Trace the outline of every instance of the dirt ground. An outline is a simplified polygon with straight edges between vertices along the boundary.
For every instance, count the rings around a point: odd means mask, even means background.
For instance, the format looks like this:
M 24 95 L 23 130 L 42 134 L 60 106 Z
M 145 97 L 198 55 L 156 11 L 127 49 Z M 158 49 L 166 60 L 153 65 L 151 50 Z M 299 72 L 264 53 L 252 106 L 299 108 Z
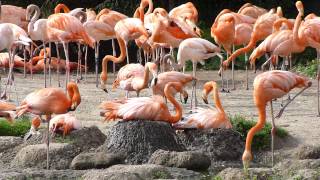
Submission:
M 320 117 L 317 117 L 317 98 L 316 93 L 317 85 L 315 80 L 313 80 L 313 85 L 301 95 L 295 99 L 295 101 L 289 105 L 281 118 L 276 121 L 276 125 L 285 128 L 293 138 L 291 138 L 290 142 L 285 142 L 285 145 L 295 146 L 305 144 L 313 145 L 316 144 L 320 144 L 320 135 L 319 131 L 320 125 Z M 115 90 L 110 89 L 114 78 L 114 74 L 109 74 L 108 85 L 109 94 L 95 87 L 95 78 L 92 73 L 88 75 L 87 81 L 82 80 L 79 85 L 82 101 L 75 113 L 77 118 L 82 121 L 83 126 L 88 126 L 95 125 L 104 130 L 110 123 L 103 122 L 100 116 L 98 106 L 103 101 L 123 97 L 125 96 L 125 92 L 119 89 Z M 249 74 L 249 90 L 245 90 L 245 71 L 235 71 L 236 87 L 237 89 L 228 93 L 220 93 L 220 97 L 225 110 L 230 115 L 240 114 L 252 119 L 257 119 L 257 113 L 252 96 L 252 83 L 255 76 L 258 75 L 251 72 Z M 27 78 L 23 78 L 23 75 L 19 73 L 15 73 L 15 85 L 9 92 L 11 100 L 17 104 L 29 93 L 39 88 L 44 87 L 44 79 L 42 74 L 36 74 L 32 80 L 29 74 Z M 204 105 L 200 98 L 202 85 L 207 81 L 214 80 L 220 84 L 220 78 L 216 71 L 202 71 L 197 73 L 199 81 L 197 85 L 198 93 L 197 92 L 199 106 L 204 106 Z M 57 76 L 54 72 L 52 82 L 52 87 L 57 87 Z M 278 112 L 281 101 L 280 99 L 274 103 L 275 112 Z M 151 96 L 151 91 L 146 89 L 142 91 L 141 96 Z M 6 78 L 5 73 L 1 73 L 1 91 Z M 188 113 L 190 108 L 189 104 L 183 105 L 185 109 L 184 113 Z M 186 89 L 191 97 L 191 84 Z M 129 97 L 136 97 L 135 93 L 131 92 Z M 268 111 L 267 114 L 268 121 L 272 120 Z M 226 76 L 231 78 L 231 73 L 229 70 Z M 290 94 L 294 94 L 299 90 L 293 90 Z M 75 80 L 75 74 L 71 77 Z M 231 85 L 231 81 L 229 81 L 230 87 Z M 212 100 L 208 103 L 212 104 Z M 61 84 L 64 85 L 63 81 Z

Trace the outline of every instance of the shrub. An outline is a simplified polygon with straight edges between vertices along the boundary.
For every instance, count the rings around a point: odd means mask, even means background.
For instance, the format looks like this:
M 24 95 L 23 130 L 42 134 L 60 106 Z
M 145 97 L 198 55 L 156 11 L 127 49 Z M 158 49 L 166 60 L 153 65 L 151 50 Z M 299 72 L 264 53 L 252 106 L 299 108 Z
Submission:
M 29 118 L 25 117 L 23 117 L 19 119 L 14 121 L 13 123 L 9 123 L 8 121 L 4 119 L 0 119 L 0 136 L 21 136 L 27 133 L 31 126 L 31 122 L 30 122 Z

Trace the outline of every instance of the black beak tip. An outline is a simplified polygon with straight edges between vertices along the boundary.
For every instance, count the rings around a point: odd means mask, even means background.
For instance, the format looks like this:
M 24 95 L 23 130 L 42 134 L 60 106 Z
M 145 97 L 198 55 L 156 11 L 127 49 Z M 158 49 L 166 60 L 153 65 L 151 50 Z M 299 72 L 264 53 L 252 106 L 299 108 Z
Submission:
M 184 104 L 187 104 L 188 98 L 187 96 L 185 99 L 184 97 Z
M 104 92 L 107 93 L 108 93 L 108 90 L 107 89 L 103 89 Z
M 204 98 L 203 99 L 204 103 L 207 104 L 208 104 L 208 100 Z
M 67 110 L 70 111 L 75 111 L 75 108 L 71 108 L 71 107 Z
M 100 116 L 104 117 L 105 113 L 106 112 L 101 111 L 100 114 Z

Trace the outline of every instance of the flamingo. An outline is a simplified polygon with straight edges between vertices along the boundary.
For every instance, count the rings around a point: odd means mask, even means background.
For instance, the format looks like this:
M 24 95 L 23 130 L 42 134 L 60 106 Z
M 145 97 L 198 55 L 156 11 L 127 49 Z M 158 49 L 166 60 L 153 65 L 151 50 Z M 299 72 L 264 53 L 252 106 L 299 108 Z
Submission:
M 10 60 L 9 58 L 10 66 L 8 76 L 5 88 L 1 95 L 1 98 L 6 98 L 6 95 L 7 87 L 13 80 L 13 70 L 15 53 L 16 49 L 19 44 L 27 46 L 32 42 L 32 40 L 28 38 L 28 36 L 26 32 L 20 27 L 14 24 L 8 23 L 4 23 L 0 24 L 0 34 L 2 38 L 1 37 L 0 44 L 0 50 L 2 50 L 7 49 L 9 54 Z
M 157 66 L 155 63 L 147 62 L 144 68 L 141 64 L 128 64 L 122 67 L 119 71 L 117 77 L 114 82 L 113 84 L 113 88 L 117 88 L 119 85 L 121 89 L 127 90 L 126 91 L 126 97 L 128 98 L 129 91 L 136 91 L 137 95 L 137 97 L 139 97 L 140 91 L 146 88 L 147 88 L 149 80 L 149 72 L 152 72 L 154 79 L 157 75 Z
M 0 19 L 0 23 L 11 23 L 16 25 L 24 29 L 25 30 L 27 30 L 27 27 L 28 23 L 26 19 L 26 9 L 25 9 L 21 7 L 10 5 L 2 5 L 0 0 Z
M 185 120 L 177 122 L 177 123 L 172 126 L 176 128 L 177 129 L 181 129 L 194 128 L 203 129 L 220 128 L 224 128 L 228 129 L 232 128 L 232 125 L 229 120 L 228 117 L 223 108 L 219 97 L 217 83 L 213 81 L 211 81 L 204 84 L 203 94 L 202 98 L 207 105 L 208 103 L 207 97 L 210 92 L 213 91 L 213 99 L 215 103 L 217 109 L 212 109 L 198 108 L 196 113 L 192 114 L 185 118 Z
M 151 87 L 153 95 L 159 95 L 165 97 L 164 90 L 166 84 L 170 82 L 179 82 L 183 87 L 187 85 L 186 84 L 194 80 L 196 80 L 196 78 L 189 74 L 185 74 L 180 72 L 174 71 L 170 71 L 168 72 L 164 72 L 157 75 L 157 77 L 153 78 L 152 82 L 151 83 Z M 188 93 L 184 90 L 183 89 L 182 93 L 185 103 L 187 102 L 188 97 Z M 172 92 L 174 96 L 174 94 L 177 92 Z M 173 90 L 175 89 L 170 89 Z
M 304 12 L 303 5 L 301 1 L 297 1 L 296 6 L 299 12 L 296 18 L 293 30 L 286 30 L 278 31 L 267 37 L 252 53 L 249 59 L 251 64 L 254 64 L 255 60 L 267 52 L 271 52 L 273 56 L 280 56 L 287 57 L 292 53 L 298 53 L 304 51 L 307 46 L 305 38 L 307 37 L 301 36 L 298 34 L 300 26 Z
M 14 118 L 15 118 L 15 113 L 16 107 L 15 105 L 8 102 L 2 101 L 0 101 L 0 117 L 4 117 L 8 122 L 12 123 Z
M 100 75 L 101 84 L 101 88 L 106 92 L 108 92 L 106 88 L 107 74 L 107 65 L 108 61 L 113 61 L 114 63 L 118 63 L 122 62 L 127 55 L 126 43 L 124 42 L 129 42 L 127 41 L 135 39 L 143 35 L 148 36 L 148 34 L 142 23 L 140 19 L 134 18 L 127 18 L 122 20 L 121 20 L 115 25 L 115 29 L 116 35 L 120 48 L 121 53 L 119 57 L 108 55 L 103 58 L 102 65 L 102 71 Z
M 42 115 L 46 115 L 47 127 L 47 165 L 47 169 L 49 169 L 49 123 L 52 114 L 63 114 L 69 111 L 73 111 L 77 108 L 81 101 L 81 98 L 77 84 L 73 82 L 69 82 L 67 85 L 67 90 L 68 94 L 64 93 L 63 89 L 55 88 L 43 88 L 39 90 L 33 92 L 27 95 L 25 99 L 21 103 L 19 107 L 17 107 L 17 116 L 19 117 L 25 113 L 29 112 L 33 114 L 41 116 Z
M 235 51 L 228 59 L 224 62 L 224 66 L 228 66 L 229 63 L 238 56 L 244 53 L 247 53 L 255 47 L 257 42 L 266 38 L 273 33 L 273 25 L 275 21 L 283 16 L 281 7 L 279 7 L 278 6 L 276 14 L 273 9 L 269 11 L 269 12 L 262 15 L 255 21 L 250 41 L 246 46 Z
M 66 86 L 69 81 L 70 77 L 70 71 L 68 47 L 68 42 L 73 41 L 77 41 L 82 40 L 91 47 L 94 47 L 94 39 L 91 38 L 87 33 L 79 20 L 75 17 L 71 15 L 64 13 L 56 13 L 58 14 L 53 14 L 48 17 L 47 24 L 47 30 L 48 38 L 49 38 L 51 42 L 62 42 L 63 45 L 66 58 L 66 63 L 67 67 L 66 74 Z
M 245 4 L 239 9 L 237 13 L 252 17 L 253 18 L 257 19 L 258 18 L 264 14 L 267 13 L 267 10 L 263 8 L 253 5 L 251 3 L 247 3 Z
M 174 105 L 176 113 L 172 116 L 164 100 L 161 96 L 143 97 L 132 98 L 121 100 L 106 101 L 101 103 L 100 107 L 103 111 L 99 114 L 104 117 L 106 121 L 114 120 L 118 118 L 126 121 L 133 120 L 143 120 L 164 121 L 170 123 L 176 123 L 181 119 L 182 115 L 182 108 L 180 104 L 175 100 L 173 96 L 170 92 L 170 88 L 174 88 L 177 92 L 182 92 L 183 87 L 180 83 L 176 82 L 171 82 L 166 85 L 164 92 L 167 99 Z
M 184 40 L 180 45 L 178 50 L 177 61 L 178 59 L 178 64 L 174 63 L 174 58 L 170 55 L 166 55 L 163 60 L 169 59 L 171 64 L 175 70 L 178 70 L 182 68 L 187 60 L 191 60 L 193 64 L 193 77 L 196 77 L 196 66 L 198 62 L 203 62 L 203 60 L 208 59 L 216 55 L 221 59 L 223 58 L 221 54 L 220 53 L 220 48 L 215 45 L 207 40 L 199 38 L 191 38 Z M 193 100 L 195 103 L 195 107 L 197 106 L 196 95 L 196 82 L 194 79 L 193 84 L 192 91 L 192 95 L 191 110 L 192 108 Z
M 39 19 L 40 15 L 40 9 L 37 5 L 31 4 L 32 5 L 28 5 L 27 10 L 26 20 L 30 21 L 28 25 L 28 33 L 30 36 L 32 40 L 37 41 L 39 40 L 42 41 L 44 49 L 46 49 L 46 45 L 45 44 L 49 41 L 47 33 L 47 19 Z M 48 53 L 44 53 L 44 67 L 45 65 L 44 72 L 44 87 L 47 87 L 46 69 L 46 62 L 47 58 L 46 54 Z M 34 12 L 34 14 L 31 19 L 31 15 L 33 14 Z M 33 72 L 32 69 L 31 72 Z
M 0 67 L 7 68 L 11 67 L 10 66 L 10 57 L 9 53 L 5 52 L 7 53 L 0 53 Z M 16 54 L 13 60 L 14 64 L 12 65 L 16 68 L 24 68 L 25 65 L 24 60 L 24 59 L 17 55 Z
M 242 45 L 247 44 L 250 39 L 252 31 L 252 25 L 255 23 L 256 19 L 249 16 L 243 15 L 244 14 L 235 13 L 227 9 L 224 9 L 219 13 L 214 22 L 211 28 L 211 35 L 214 39 L 217 44 L 222 45 L 227 52 L 227 58 L 231 54 L 231 50 L 232 46 L 237 45 Z M 233 89 L 235 89 L 234 74 L 234 62 L 232 65 L 232 79 Z M 222 69 L 220 69 L 219 74 L 221 73 L 221 77 L 223 81 Z M 223 83 L 222 88 L 224 91 Z
M 123 14 L 116 11 L 111 10 L 106 8 L 105 8 L 101 10 L 96 17 L 96 20 L 103 23 L 107 24 L 111 27 L 112 27 L 113 32 L 113 36 L 110 36 L 110 39 L 112 39 L 112 42 L 113 56 L 116 56 L 116 52 L 114 39 L 116 39 L 116 35 L 114 29 L 115 25 L 121 20 L 128 18 L 127 16 Z M 113 72 L 115 75 L 115 65 L 113 62 Z M 127 62 L 129 62 L 129 57 L 127 57 Z M 97 58 L 99 57 L 97 53 Z M 99 52 L 100 51 L 96 52 L 99 53 Z M 99 48 L 98 49 L 99 51 Z
M 81 129 L 82 126 L 80 121 L 73 115 L 69 113 L 65 114 L 61 114 L 57 115 L 50 120 L 49 129 L 53 134 L 53 135 L 58 132 L 62 131 L 63 133 L 63 137 L 64 137 L 69 134 L 72 130 L 76 130 Z
M 96 67 L 95 65 L 96 79 L 96 87 L 98 87 L 98 67 L 99 59 L 98 61 L 99 55 L 99 45 L 101 40 L 106 40 L 113 39 L 115 35 L 114 26 L 98 20 L 90 20 L 86 22 L 83 25 L 88 34 L 96 41 L 96 43 L 94 47 L 95 51 L 95 59 Z
M 266 106 L 269 101 L 271 106 L 272 126 L 272 141 L 275 133 L 275 127 L 273 115 L 273 111 L 272 100 L 279 98 L 283 96 L 288 93 L 291 89 L 305 87 L 282 108 L 277 116 L 278 119 L 281 116 L 284 109 L 289 103 L 293 101 L 296 96 L 302 93 L 306 88 L 310 87 L 312 83 L 308 79 L 304 77 L 288 71 L 274 70 L 272 71 L 268 71 L 257 75 L 253 83 L 254 88 L 253 93 L 254 100 L 259 114 L 259 118 L 257 124 L 249 130 L 246 139 L 245 150 L 243 154 L 242 159 L 245 170 L 247 169 L 251 160 L 253 159 L 251 149 L 251 145 L 254 135 L 258 132 L 264 127 L 266 120 Z M 272 142 L 272 151 L 273 153 L 273 140 Z M 272 153 L 272 158 L 274 154 Z M 272 159 L 273 164 L 273 158 Z

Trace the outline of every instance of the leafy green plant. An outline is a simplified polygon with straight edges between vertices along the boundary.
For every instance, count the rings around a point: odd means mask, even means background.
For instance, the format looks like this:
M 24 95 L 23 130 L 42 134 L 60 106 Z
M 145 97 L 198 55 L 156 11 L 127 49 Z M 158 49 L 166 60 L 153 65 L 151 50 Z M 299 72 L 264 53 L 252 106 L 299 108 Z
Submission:
M 295 67 L 295 70 L 298 72 L 310 77 L 315 77 L 317 72 L 317 60 L 313 60 L 311 61 L 310 61 L 306 64 L 300 64 Z
M 28 117 L 21 117 L 20 119 L 16 120 L 12 123 L 10 123 L 6 120 L 4 119 L 0 119 L 0 136 L 20 136 L 26 134 L 30 128 L 31 124 L 31 123 Z
M 254 139 L 252 145 L 253 149 L 260 150 L 265 149 L 270 147 L 271 135 L 271 131 L 272 127 L 270 123 L 266 123 L 265 127 L 259 132 L 255 134 Z M 244 141 L 248 132 L 256 123 L 256 121 L 251 120 L 247 120 L 244 116 L 238 115 L 236 115 L 230 118 L 230 119 L 234 129 L 240 133 Z M 281 138 L 288 136 L 288 132 L 282 128 L 276 128 L 276 135 Z

